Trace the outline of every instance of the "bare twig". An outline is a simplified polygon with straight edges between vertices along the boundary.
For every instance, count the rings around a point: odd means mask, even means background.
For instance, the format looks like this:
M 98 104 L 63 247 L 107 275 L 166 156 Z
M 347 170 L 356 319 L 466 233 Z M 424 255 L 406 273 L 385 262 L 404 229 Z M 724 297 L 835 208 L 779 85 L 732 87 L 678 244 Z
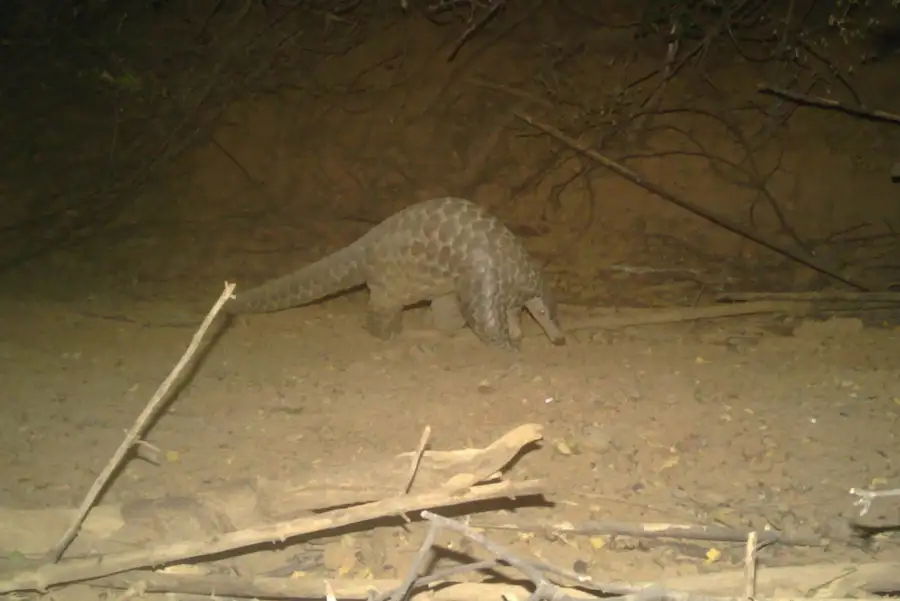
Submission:
M 523 559 L 501 545 L 492 541 L 472 528 L 458 521 L 441 516 L 429 511 L 421 511 L 422 517 L 442 527 L 456 532 L 476 543 L 508 565 L 518 570 L 537 587 L 544 586 L 557 588 L 544 574 L 541 570 L 550 571 L 574 582 L 580 587 L 595 591 L 601 591 L 608 594 L 627 594 L 640 592 L 644 588 L 626 583 L 597 583 L 589 576 L 576 574 L 550 565 L 542 562 L 534 562 Z
M 850 488 L 849 493 L 857 497 L 853 505 L 859 509 L 858 514 L 852 519 L 856 525 L 868 528 L 894 528 L 900 526 L 900 489 L 870 490 L 855 488 Z
M 812 256 L 788 241 L 776 242 L 769 240 L 758 234 L 723 216 L 713 214 L 701 207 L 668 191 L 628 168 L 602 155 L 585 143 L 568 136 L 556 128 L 535 119 L 531 116 L 520 111 L 515 114 L 524 121 L 591 158 L 611 170 L 658 196 L 714 224 L 830 277 L 857 289 L 868 290 L 872 287 L 849 276 L 842 275 L 837 267 L 830 265 L 824 260 Z
M 477 76 L 471 76 L 467 81 L 473 85 L 501 92 L 529 103 L 538 104 L 547 108 L 554 108 L 555 104 L 551 101 L 541 96 L 513 86 L 499 83 Z
M 457 565 L 444 569 L 438 570 L 431 574 L 417 578 L 410 588 L 412 590 L 438 583 L 451 583 L 457 575 L 470 572 L 493 569 L 499 565 L 499 561 L 495 559 Z M 399 583 L 389 588 L 384 586 L 382 590 L 388 591 L 369 598 L 369 601 L 387 601 Z
M 424 429 L 416 452 L 411 460 L 410 471 L 407 481 L 403 489 L 403 494 L 408 494 L 414 480 L 424 452 L 431 434 L 431 429 L 429 425 L 426 425 L 425 429 Z
M 422 517 L 445 528 L 456 532 L 476 543 L 508 565 L 518 570 L 535 586 L 528 599 L 532 601 L 572 601 L 576 599 L 597 598 L 596 593 L 602 593 L 606 595 L 619 595 L 614 601 L 713 601 L 714 597 L 665 587 L 655 583 L 636 584 L 619 582 L 599 583 L 588 576 L 584 576 L 548 566 L 542 562 L 534 562 L 523 559 L 501 545 L 490 540 L 466 524 L 437 515 L 429 511 L 422 511 Z M 553 582 L 545 575 L 544 570 L 559 574 L 573 581 L 574 587 L 563 587 Z M 474 595 L 455 595 L 452 587 L 436 597 L 443 599 L 472 599 Z M 478 599 L 498 598 L 498 595 L 487 595 Z M 584 591 L 592 591 L 592 595 L 586 596 Z M 463 591 L 466 585 L 458 585 Z M 726 601 L 721 598 L 715 601 Z
M 809 302 L 849 302 L 862 304 L 873 303 L 900 303 L 900 292 L 857 292 L 837 290 L 824 290 L 822 291 L 783 292 L 729 292 L 720 294 L 715 297 L 716 301 L 740 302 L 745 301 L 786 301 Z
M 660 89 L 686 65 L 694 56 L 707 48 L 710 44 L 722 31 L 726 29 L 733 15 L 739 11 L 747 4 L 748 0 L 743 0 L 734 5 L 728 5 L 714 26 L 709 29 L 701 40 L 700 40 L 684 54 L 678 62 L 673 64 L 667 60 L 662 81 L 658 84 L 658 88 L 639 105 L 641 106 L 647 106 Z M 629 86 L 637 85 L 641 80 L 637 82 L 632 82 Z M 659 72 L 658 68 L 654 73 Z
M 687 524 L 661 523 L 639 523 L 615 521 L 592 521 L 573 525 L 568 523 L 558 524 L 520 523 L 487 524 L 483 523 L 472 524 L 473 527 L 488 529 L 554 532 L 581 535 L 623 535 L 647 538 L 670 538 L 699 540 L 736 542 L 745 541 L 750 533 L 746 531 L 722 527 Z M 779 532 L 766 530 L 757 534 L 758 540 L 763 543 L 778 543 L 790 545 L 809 546 L 816 546 L 820 544 L 820 540 L 788 537 Z
M 448 62 L 453 60 L 466 42 L 473 34 L 484 26 L 505 4 L 505 0 L 494 0 L 486 10 L 483 15 L 473 22 L 463 33 L 457 41 L 448 57 Z
M 519 558 L 504 547 L 496 543 L 462 523 L 436 514 L 429 511 L 421 512 L 422 517 L 439 526 L 458 533 L 478 544 L 507 564 L 517 569 L 537 586 L 546 581 L 544 575 L 531 564 Z
M 75 537 L 83 521 L 115 470 L 144 433 L 150 420 L 158 414 L 172 385 L 196 352 L 208 328 L 226 301 L 231 297 L 235 284 L 226 282 L 223 292 L 214 304 L 192 338 L 190 343 L 182 356 L 158 388 L 132 426 L 121 443 L 112 456 L 103 470 L 97 477 L 79 507 L 71 524 L 51 554 L 53 561 L 58 561 L 68 546 Z
M 641 116 L 635 117 L 633 125 L 640 135 L 640 130 L 645 130 L 650 127 L 658 109 L 667 86 L 673 75 L 672 68 L 680 46 L 680 29 L 678 21 L 674 20 L 670 26 L 669 39 L 663 63 L 661 80 L 650 96 L 641 103 L 642 108 L 647 107 L 642 112 Z
M 855 107 L 847 105 L 835 100 L 823 97 L 803 94 L 761 83 L 758 87 L 758 91 L 764 93 L 768 93 L 788 98 L 800 103 L 817 106 L 824 108 L 832 109 L 867 118 L 891 122 L 900 124 L 900 114 L 892 113 L 877 109 L 868 109 L 861 106 Z
M 745 596 L 748 601 L 752 601 L 756 595 L 756 568 L 757 546 L 757 532 L 753 531 L 748 534 L 745 555 Z
M 841 68 L 834 63 L 831 59 L 821 53 L 802 37 L 794 38 L 799 46 L 805 50 L 813 57 L 826 65 L 830 74 L 839 81 L 853 98 L 858 105 L 862 104 L 860 96 L 851 83 L 844 74 Z
M 230 161 L 238 168 L 249 182 L 256 186 L 261 187 L 263 183 L 259 179 L 255 178 L 241 162 L 226 148 L 213 136 L 210 140 L 228 159 Z
M 406 598 L 425 564 L 433 554 L 433 547 L 439 528 L 437 524 L 431 523 L 424 539 L 409 570 L 406 577 L 398 588 L 393 593 L 390 597 L 389 601 L 402 601 Z

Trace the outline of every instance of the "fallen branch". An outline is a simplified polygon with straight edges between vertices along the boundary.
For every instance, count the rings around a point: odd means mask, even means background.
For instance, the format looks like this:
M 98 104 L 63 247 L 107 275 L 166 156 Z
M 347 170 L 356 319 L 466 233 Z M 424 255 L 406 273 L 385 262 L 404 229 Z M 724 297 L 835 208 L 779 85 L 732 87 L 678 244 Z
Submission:
M 757 88 L 759 92 L 773 94 L 787 98 L 803 104 L 818 106 L 824 108 L 832 109 L 862 117 L 900 124 L 900 114 L 892 113 L 886 111 L 875 109 L 868 109 L 864 107 L 855 107 L 847 105 L 835 100 L 819 96 L 808 95 L 764 84 L 760 84 Z
M 462 490 L 474 484 L 489 481 L 527 447 L 543 437 L 540 424 L 522 424 L 484 447 L 449 450 L 424 450 L 420 458 L 417 453 L 404 453 L 394 457 L 373 458 L 367 463 L 351 464 L 339 461 L 299 466 L 293 479 L 272 480 L 253 478 L 234 480 L 190 494 L 134 500 L 124 504 L 103 504 L 94 506 L 84 521 L 79 535 L 70 546 L 69 552 L 76 555 L 98 554 L 121 549 L 123 544 L 135 548 L 184 539 L 186 530 L 193 531 L 192 538 L 211 537 L 231 529 L 297 518 L 310 512 L 361 504 L 398 495 L 398 491 L 415 494 L 442 489 Z M 57 541 L 53 533 L 64 530 L 75 514 L 75 508 L 62 507 L 27 509 L 0 507 L 0 550 L 16 550 L 29 556 L 47 554 Z M 418 459 L 414 480 L 408 490 L 411 457 Z
M 113 473 L 119 466 L 126 455 L 140 439 L 145 432 L 149 423 L 160 411 L 171 387 L 196 352 L 208 328 L 226 301 L 231 297 L 235 284 L 226 282 L 222 293 L 196 331 L 182 356 L 158 388 L 132 426 L 119 446 L 113 454 L 105 467 L 97 477 L 86 495 L 69 527 L 52 552 L 52 560 L 58 561 L 77 533 L 86 516 L 107 484 Z
M 574 331 L 586 329 L 612 329 L 631 326 L 656 324 L 771 313 L 782 313 L 794 315 L 802 315 L 811 312 L 812 305 L 807 303 L 765 301 L 688 307 L 638 309 L 634 308 L 607 310 L 606 314 L 566 320 L 566 331 Z
M 888 303 L 893 302 L 900 303 L 900 292 L 862 292 L 826 290 L 828 291 L 784 292 L 730 292 L 717 295 L 714 300 L 722 302 L 774 300 L 778 301 L 819 302 L 852 302 L 861 304 L 868 303 Z
M 829 586 L 831 595 L 816 596 L 817 601 L 842 601 L 853 594 L 856 599 L 897 590 L 900 563 L 882 562 L 866 564 L 826 564 L 765 568 L 757 573 L 756 598 L 766 597 L 767 601 L 787 601 L 798 598 L 796 594 L 786 598 L 793 591 L 810 591 Z M 141 585 L 149 592 L 189 593 L 204 595 L 297 599 L 322 599 L 325 587 L 322 577 L 285 578 L 263 577 L 244 578 L 215 575 L 172 574 L 163 572 L 135 571 L 127 574 L 104 577 L 90 582 L 91 586 L 124 589 Z M 411 589 L 415 590 L 437 583 L 445 585 L 438 590 L 432 589 L 431 598 L 442 601 L 495 601 L 502 598 L 527 598 L 533 591 L 518 583 L 466 582 L 456 578 L 457 574 L 494 568 L 498 561 L 485 561 L 455 566 L 417 579 Z M 746 571 L 740 570 L 671 579 L 664 583 L 683 592 L 671 591 L 678 598 L 705 599 L 720 601 L 745 601 Z M 328 579 L 337 599 L 386 601 L 402 582 L 397 579 Z M 614 601 L 635 601 L 654 588 L 652 583 L 634 583 L 626 585 L 640 592 L 632 596 L 617 597 Z M 559 591 L 571 599 L 599 599 L 596 594 L 572 587 L 558 587 Z
M 358 506 L 272 524 L 230 532 L 204 540 L 186 541 L 146 549 L 46 564 L 36 568 L 17 572 L 0 581 L 0 594 L 16 591 L 34 590 L 43 591 L 52 585 L 95 578 L 138 568 L 167 564 L 224 553 L 263 543 L 282 542 L 292 537 L 311 534 L 431 507 L 446 507 L 499 498 L 515 498 L 541 494 L 544 481 L 534 480 L 520 483 L 505 482 L 474 487 L 468 490 L 448 489 L 442 491 L 395 497 Z
M 542 562 L 529 561 L 518 556 L 498 543 L 492 541 L 466 524 L 435 514 L 430 511 L 421 511 L 421 517 L 446 529 L 457 532 L 482 547 L 503 562 L 519 571 L 534 584 L 536 590 L 532 597 L 539 598 L 538 591 L 553 595 L 553 599 L 563 599 L 567 596 L 561 589 L 547 578 L 544 572 L 549 571 L 582 588 L 602 593 L 620 595 L 640 592 L 643 587 L 625 583 L 612 582 L 604 583 L 595 582 L 590 576 L 578 574 L 552 566 Z
M 417 554 L 410 568 L 406 577 L 400 586 L 396 588 L 390 596 L 388 601 L 401 601 L 405 600 L 414 585 L 427 561 L 433 556 L 433 548 L 439 528 L 436 524 L 432 523 L 429 528 Z
M 591 536 L 598 535 L 622 535 L 647 538 L 671 538 L 712 541 L 745 542 L 751 532 L 716 526 L 662 523 L 638 523 L 615 521 L 592 521 L 575 525 L 567 523 L 559 524 L 544 524 L 524 522 L 494 524 L 490 523 L 476 523 L 471 526 L 484 529 L 548 532 Z M 777 543 L 799 546 L 818 546 L 822 543 L 817 539 L 793 538 L 776 531 L 762 531 L 756 533 L 758 542 L 762 544 Z
M 853 504 L 857 509 L 856 515 L 850 521 L 856 526 L 868 529 L 884 529 L 900 527 L 900 489 L 874 490 L 852 488 L 848 491 L 857 498 Z
M 424 452 L 431 434 L 431 427 L 427 425 L 424 429 L 417 449 L 411 461 L 410 472 L 407 481 L 403 487 L 402 491 L 403 495 L 408 493 L 413 483 L 421 461 L 422 455 Z
M 726 217 L 714 214 L 699 206 L 670 192 L 658 185 L 647 180 L 641 175 L 602 155 L 585 143 L 568 136 L 555 127 L 537 120 L 528 114 L 517 110 L 516 116 L 535 128 L 548 134 L 639 186 L 668 201 L 714 224 L 843 283 L 860 290 L 869 290 L 873 287 L 848 276 L 843 275 L 839 269 L 820 258 L 812 256 L 788 240 L 779 235 L 780 241 L 772 241 L 747 229 Z
M 757 596 L 783 595 L 816 591 L 816 597 L 840 597 L 860 595 L 866 593 L 872 595 L 900 591 L 900 562 L 887 561 L 856 564 L 852 563 L 814 564 L 802 566 L 767 567 L 758 570 L 756 576 Z M 672 578 L 664 581 L 665 586 L 697 593 L 740 597 L 744 592 L 746 575 L 744 569 L 701 575 Z

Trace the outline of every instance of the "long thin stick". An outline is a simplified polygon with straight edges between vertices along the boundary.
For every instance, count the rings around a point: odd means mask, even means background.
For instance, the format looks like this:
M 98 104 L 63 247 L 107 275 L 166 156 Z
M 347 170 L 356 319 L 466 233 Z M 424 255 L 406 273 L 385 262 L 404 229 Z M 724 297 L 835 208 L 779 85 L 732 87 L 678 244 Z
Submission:
M 425 564 L 433 555 L 433 548 L 435 540 L 439 530 L 439 526 L 435 523 L 431 523 L 414 561 L 410 567 L 407 575 L 401 584 L 390 596 L 389 601 L 404 601 L 418 578 Z
M 226 282 L 224 290 L 195 333 L 189 345 L 178 362 L 158 388 L 123 439 L 103 470 L 95 480 L 81 504 L 70 526 L 52 552 L 52 561 L 57 562 L 76 535 L 85 518 L 109 480 L 112 474 L 121 463 L 123 459 L 144 433 L 149 422 L 160 410 L 170 388 L 194 355 L 211 323 L 227 300 L 231 297 L 235 284 Z
M 756 531 L 751 531 L 747 538 L 745 556 L 745 598 L 749 601 L 753 601 L 756 596 L 756 577 L 757 555 L 757 541 L 758 535 Z
M 859 290 L 868 290 L 872 287 L 842 275 L 836 267 L 827 264 L 822 259 L 811 256 L 801 249 L 791 248 L 786 244 L 780 244 L 769 240 L 745 228 L 726 217 L 712 213 L 646 179 L 636 172 L 604 156 L 585 143 L 568 136 L 558 129 L 534 118 L 530 115 L 519 111 L 516 116 L 537 129 L 546 133 L 648 191 L 706 220 L 769 249 Z
M 762 301 L 766 300 L 808 302 L 850 302 L 862 304 L 867 303 L 900 303 L 900 292 L 864 292 L 825 290 L 826 291 L 774 292 L 744 292 L 738 291 L 719 294 L 715 297 L 715 301 Z
M 455 44 L 447 60 L 449 62 L 454 59 L 464 44 L 473 34 L 487 23 L 498 11 L 501 7 L 505 6 L 505 0 L 494 0 L 494 2 L 488 7 L 483 15 L 464 31 Z
M 818 96 L 807 95 L 776 87 L 764 84 L 757 87 L 759 92 L 772 94 L 790 99 L 802 104 L 812 105 L 837 110 L 858 116 L 900 124 L 900 114 L 892 113 L 886 111 L 875 109 L 867 109 L 863 107 L 857 107 L 845 105 L 838 101 L 824 97 Z
M 417 450 L 411 460 L 410 471 L 405 485 L 402 491 L 403 495 L 408 493 L 413 483 L 424 452 L 431 434 L 431 429 L 430 425 L 427 425 L 423 431 Z
M 504 546 L 494 542 L 464 523 L 441 516 L 429 511 L 421 511 L 422 517 L 442 527 L 460 534 L 476 543 L 503 562 L 522 573 L 536 587 L 528 599 L 535 601 L 545 600 L 564 601 L 572 601 L 577 598 L 566 594 L 566 589 L 554 583 L 544 572 L 548 572 L 561 576 L 567 580 L 575 582 L 578 588 L 611 595 L 623 595 L 615 600 L 628 598 L 632 601 L 665 600 L 677 599 L 679 601 L 705 601 L 709 598 L 703 596 L 691 597 L 686 593 L 666 589 L 656 584 L 636 586 L 626 582 L 597 582 L 589 576 L 576 574 L 543 562 L 534 562 L 519 557 Z
M 444 517 L 427 510 L 421 512 L 421 517 L 446 529 L 454 531 L 473 541 L 510 566 L 518 570 L 532 582 L 536 587 L 540 587 L 543 583 L 550 585 L 550 579 L 545 576 L 544 572 L 549 572 L 575 582 L 581 587 L 610 594 L 630 594 L 644 589 L 637 589 L 627 583 L 596 583 L 590 576 L 577 574 L 541 561 L 528 561 L 516 555 L 502 545 L 491 540 L 471 527 L 459 521 Z
M 740 542 L 746 540 L 750 533 L 743 530 L 722 527 L 690 524 L 610 521 L 590 521 L 578 524 L 556 524 L 524 521 L 497 523 L 471 523 L 470 526 L 481 529 L 530 531 L 535 532 L 548 532 L 584 535 L 612 534 L 638 537 Z M 820 546 L 822 542 L 814 538 L 799 538 L 787 537 L 776 531 L 764 531 L 756 534 L 758 542 L 805 546 Z

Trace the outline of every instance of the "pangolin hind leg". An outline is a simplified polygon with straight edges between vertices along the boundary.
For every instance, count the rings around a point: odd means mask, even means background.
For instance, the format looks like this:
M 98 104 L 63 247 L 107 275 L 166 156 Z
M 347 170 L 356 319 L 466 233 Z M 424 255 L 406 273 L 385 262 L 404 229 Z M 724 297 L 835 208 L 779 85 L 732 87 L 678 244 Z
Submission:
M 390 339 L 398 335 L 402 328 L 402 312 L 404 305 L 402 301 L 398 301 L 385 287 L 369 282 L 370 293 L 366 324 L 366 329 L 375 337 L 384 340 Z
M 438 330 L 444 332 L 452 332 L 463 328 L 466 324 L 466 320 L 461 311 L 458 298 L 455 292 L 436 297 L 431 300 L 430 307 L 433 326 Z

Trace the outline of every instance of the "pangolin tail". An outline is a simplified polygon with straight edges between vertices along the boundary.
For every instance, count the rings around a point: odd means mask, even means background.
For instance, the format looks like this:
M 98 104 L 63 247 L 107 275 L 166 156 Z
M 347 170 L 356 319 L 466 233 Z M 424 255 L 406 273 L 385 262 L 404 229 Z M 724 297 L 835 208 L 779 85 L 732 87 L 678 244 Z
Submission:
M 365 237 L 348 246 L 292 273 L 264 283 L 243 293 L 238 290 L 235 294 L 236 298 L 226 303 L 224 309 L 232 314 L 272 312 L 313 302 L 364 283 Z

